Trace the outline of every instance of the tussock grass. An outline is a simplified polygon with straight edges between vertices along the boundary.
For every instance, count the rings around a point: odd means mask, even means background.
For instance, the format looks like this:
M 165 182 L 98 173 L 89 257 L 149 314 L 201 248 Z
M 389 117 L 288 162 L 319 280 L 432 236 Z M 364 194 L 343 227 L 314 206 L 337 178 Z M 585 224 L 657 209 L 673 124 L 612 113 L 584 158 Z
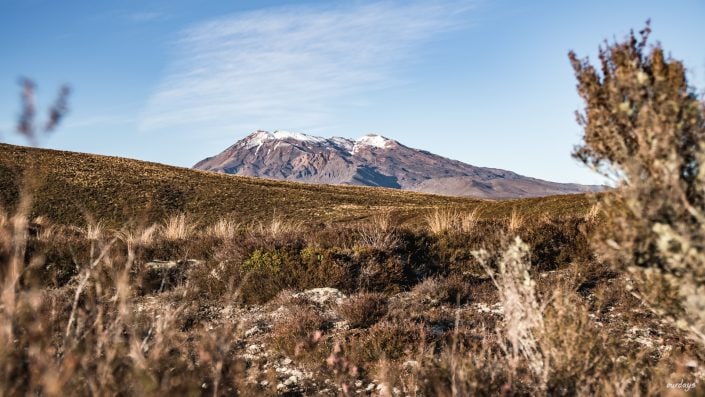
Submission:
M 251 231 L 261 236 L 266 236 L 272 239 L 280 239 L 285 235 L 293 233 L 302 227 L 301 223 L 287 220 L 279 216 L 274 213 L 271 218 L 271 219 L 265 222 L 261 221 L 257 222 L 251 227 Z
M 128 247 L 144 247 L 149 246 L 154 242 L 159 230 L 159 225 L 155 224 L 147 227 L 136 227 L 128 228 L 115 232 L 116 237 L 126 243 Z
M 100 240 L 103 236 L 105 232 L 105 227 L 101 221 L 95 222 L 89 222 L 84 228 L 80 229 L 83 234 L 87 240 L 94 241 Z
M 425 219 L 429 229 L 433 233 L 437 234 L 449 231 L 470 232 L 477 222 L 479 209 L 475 208 L 470 211 L 461 212 L 453 208 L 437 208 L 426 215 Z
M 600 206 L 598 203 L 594 203 L 590 208 L 585 215 L 585 221 L 589 223 L 593 223 L 597 222 L 599 216 L 601 211 Z
M 426 221 L 430 230 L 434 233 L 441 233 L 452 228 L 456 220 L 457 215 L 455 211 L 450 209 L 445 208 L 443 209 L 436 209 L 431 213 L 426 216 Z
M 233 239 L 236 235 L 241 225 L 229 218 L 220 218 L 213 224 L 208 226 L 204 231 L 205 235 L 223 240 Z
M 507 228 L 509 233 L 513 233 L 517 231 L 522 225 L 524 221 L 524 217 L 515 209 L 513 209 L 507 221 Z M 544 216 L 542 213 L 542 217 Z
M 184 240 L 190 238 L 194 233 L 196 229 L 196 225 L 187 214 L 181 213 L 179 214 L 173 215 L 166 219 L 159 229 L 159 233 L 167 240 L 172 241 Z
M 393 221 L 391 212 L 385 212 L 383 213 L 374 215 L 371 219 L 359 226 L 357 230 L 359 235 L 359 241 L 358 245 L 364 247 L 381 250 L 392 250 L 397 247 L 400 242 L 396 233 L 396 227 Z

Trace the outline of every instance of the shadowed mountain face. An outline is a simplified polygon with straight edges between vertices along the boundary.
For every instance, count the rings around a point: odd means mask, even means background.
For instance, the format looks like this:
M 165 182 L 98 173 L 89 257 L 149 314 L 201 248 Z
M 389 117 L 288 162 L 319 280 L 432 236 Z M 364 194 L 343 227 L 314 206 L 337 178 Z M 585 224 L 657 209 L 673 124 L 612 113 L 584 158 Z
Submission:
M 312 183 L 343 184 L 393 188 L 446 195 L 486 198 L 515 198 L 591 192 L 602 190 L 601 186 L 555 183 L 519 175 L 513 172 L 498 169 L 478 167 L 405 146 L 398 142 L 378 135 L 367 135 L 357 140 L 335 137 L 329 139 L 284 131 L 269 132 L 257 131 L 244 138 L 214 157 L 207 158 L 197 163 L 193 168 L 233 174 Z

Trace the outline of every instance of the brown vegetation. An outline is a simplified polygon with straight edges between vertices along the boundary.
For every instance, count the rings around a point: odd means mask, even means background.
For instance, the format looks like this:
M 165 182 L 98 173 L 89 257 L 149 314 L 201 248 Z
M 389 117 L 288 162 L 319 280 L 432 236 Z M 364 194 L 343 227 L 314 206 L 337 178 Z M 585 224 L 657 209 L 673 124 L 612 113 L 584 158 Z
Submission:
M 5 209 L 0 209 L 0 389 L 3 395 L 377 395 L 381 396 L 550 395 L 661 395 L 682 390 L 667 387 L 673 383 L 692 384 L 698 394 L 705 378 L 701 322 L 701 212 L 699 170 L 701 116 L 682 83 L 679 64 L 664 60 L 657 47 L 647 60 L 641 53 L 645 47 L 633 38 L 602 52 L 605 76 L 601 77 L 586 63 L 574 60 L 582 93 L 588 101 L 586 146 L 577 153 L 586 160 L 616 166 L 625 186 L 596 208 L 589 197 L 576 196 L 502 202 L 484 202 L 375 189 L 303 185 L 217 175 L 113 158 L 0 146 L 0 192 Z M 640 143 L 653 126 L 640 118 L 659 123 L 669 147 L 644 148 Z M 21 189 L 18 183 L 34 163 L 41 172 Z M 659 171 L 665 158 L 682 167 L 674 175 Z M 620 104 L 638 92 L 642 101 L 637 110 Z M 654 291 L 670 304 L 652 307 Z M 632 91 L 633 82 L 655 86 Z M 625 271 L 631 264 L 643 268 L 643 272 Z M 617 150 L 634 149 L 630 158 Z M 686 325 L 671 320 L 680 314 Z M 695 150 L 680 143 L 695 142 Z
M 179 393 L 218 394 L 351 394 L 360 389 L 366 394 L 451 395 L 482 394 L 501 389 L 510 394 L 545 393 L 566 395 L 656 393 L 668 378 L 694 374 L 686 364 L 703 359 L 703 352 L 676 329 L 663 324 L 629 294 L 619 295 L 628 281 L 623 275 L 603 272 L 586 246 L 596 226 L 582 215 L 516 224 L 515 233 L 526 243 L 509 241 L 507 220 L 478 220 L 472 229 L 437 232 L 378 219 L 369 225 L 300 226 L 296 231 L 272 235 L 271 228 L 255 224 L 224 235 L 211 233 L 213 226 L 185 227 L 190 216 L 168 217 L 163 226 L 128 226 L 116 231 L 94 221 L 82 228 L 30 221 L 21 213 L 3 218 L 1 260 L 7 264 L 3 280 L 2 388 L 13 394 L 150 394 Z M 359 228 L 385 229 L 398 243 L 387 248 L 370 246 Z M 40 230 L 49 228 L 54 232 L 41 238 Z
M 586 212 L 592 203 L 590 196 L 574 195 L 503 201 L 485 201 L 476 199 L 422 194 L 391 189 L 294 183 L 205 172 L 128 159 L 50 150 L 37 149 L 0 144 L 0 202 L 13 209 L 18 201 L 25 176 L 30 173 L 41 182 L 34 189 L 32 217 L 43 215 L 57 223 L 84 226 L 87 213 L 102 221 L 106 227 L 120 228 L 129 219 L 151 224 L 163 222 L 166 218 L 179 213 L 191 214 L 203 225 L 209 225 L 224 217 L 242 225 L 263 223 L 268 228 L 271 220 L 310 224 L 335 222 L 348 223 L 386 214 L 396 221 L 419 225 L 426 224 L 424 217 L 438 208 L 454 208 L 465 213 L 471 213 L 477 208 L 477 218 L 508 217 L 513 209 L 529 218 L 546 212 L 555 215 L 572 215 Z
M 600 72 L 586 60 L 579 60 L 574 53 L 570 56 L 578 79 L 578 89 L 586 104 L 584 112 L 578 117 L 585 130 L 585 144 L 576 150 L 576 157 L 614 179 L 619 184 L 619 194 L 607 197 L 603 204 L 605 225 L 595 243 L 596 249 L 605 260 L 620 268 L 629 268 L 638 282 L 638 294 L 661 314 L 667 314 L 679 327 L 689 330 L 705 344 L 705 235 L 703 227 L 705 215 L 705 106 L 698 92 L 688 84 L 686 69 L 680 61 L 670 58 L 659 45 L 648 46 L 649 25 L 637 36 L 633 33 L 623 42 L 608 45 L 600 50 Z

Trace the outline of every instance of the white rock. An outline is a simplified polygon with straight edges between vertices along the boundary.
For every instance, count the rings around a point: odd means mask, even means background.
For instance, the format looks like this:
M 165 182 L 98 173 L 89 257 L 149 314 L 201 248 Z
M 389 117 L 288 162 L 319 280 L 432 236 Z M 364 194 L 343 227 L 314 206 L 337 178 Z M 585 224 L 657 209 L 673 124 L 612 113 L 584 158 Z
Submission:
M 247 330 L 244 334 L 246 338 L 248 338 L 252 336 L 261 332 L 261 329 L 257 326 L 253 326 L 253 327 Z
M 304 377 L 304 375 L 301 370 L 296 369 L 294 369 L 289 372 L 292 376 L 299 378 L 299 379 Z
M 343 320 L 339 321 L 337 321 L 333 323 L 333 328 L 337 330 L 345 330 L 349 329 L 349 324 L 347 321 Z
M 247 347 L 247 351 L 252 354 L 260 352 L 262 350 L 261 346 L 260 346 L 256 344 L 252 344 Z
M 258 357 L 255 355 L 247 353 L 240 355 L 239 357 L 247 361 L 255 361 Z
M 334 288 L 315 288 L 292 295 L 295 298 L 302 298 L 310 301 L 320 305 L 324 305 L 328 303 L 338 302 L 346 297 L 343 293 L 338 290 Z

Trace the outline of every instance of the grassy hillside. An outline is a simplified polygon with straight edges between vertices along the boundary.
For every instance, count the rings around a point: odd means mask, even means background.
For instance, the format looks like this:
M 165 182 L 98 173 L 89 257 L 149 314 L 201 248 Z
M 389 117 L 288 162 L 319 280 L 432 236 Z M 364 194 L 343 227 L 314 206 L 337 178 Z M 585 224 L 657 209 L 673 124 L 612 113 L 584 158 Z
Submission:
M 161 220 L 170 213 L 185 212 L 195 214 L 201 221 L 210 222 L 224 215 L 230 215 L 243 222 L 261 219 L 270 219 L 273 215 L 310 222 L 342 222 L 367 217 L 377 212 L 393 211 L 394 217 L 401 221 L 415 223 L 433 207 L 479 208 L 481 217 L 507 217 L 516 208 L 517 212 L 529 216 L 547 214 L 558 215 L 584 213 L 591 204 L 590 197 L 579 195 L 505 201 L 490 201 L 421 194 L 391 189 L 302 184 L 212 173 L 122 158 L 22 147 L 0 144 L 0 204 L 12 208 L 17 202 L 22 184 L 32 181 L 36 184 L 33 215 L 44 215 L 59 223 L 82 223 L 87 215 L 118 225 L 130 219 L 149 221 Z
M 513 201 L 486 201 L 427 195 L 384 189 L 299 184 L 215 174 L 125 159 L 0 145 L 0 194 L 4 201 L 16 206 L 22 181 L 33 181 L 34 213 L 64 223 L 82 223 L 88 213 L 96 220 L 83 228 L 32 221 L 20 210 L 11 218 L 0 210 L 0 325 L 0 355 L 0 389 L 11 395 L 115 395 L 302 396 L 381 395 L 422 396 L 509 395 L 663 395 L 669 382 L 703 381 L 703 375 L 692 372 L 705 362 L 705 351 L 652 311 L 631 293 L 632 276 L 598 260 L 589 244 L 606 218 L 593 209 L 590 196 L 565 196 Z M 522 355 L 512 355 L 512 347 L 521 344 L 532 349 Z M 129 219 L 154 221 L 159 225 L 125 225 Z M 391 210 L 393 219 L 373 215 Z M 240 225 L 260 219 L 262 224 Z

